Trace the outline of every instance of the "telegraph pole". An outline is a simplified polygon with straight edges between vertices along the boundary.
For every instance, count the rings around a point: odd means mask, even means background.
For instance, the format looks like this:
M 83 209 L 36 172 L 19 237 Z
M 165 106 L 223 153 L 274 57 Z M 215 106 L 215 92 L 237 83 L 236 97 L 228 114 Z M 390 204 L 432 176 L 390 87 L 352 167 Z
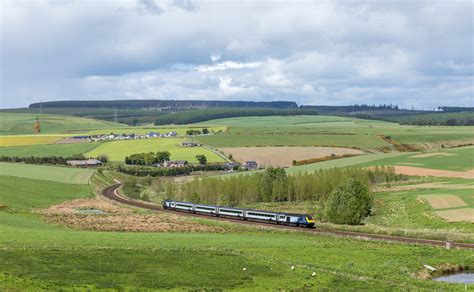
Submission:
M 117 115 L 117 110 L 115 107 L 114 116 L 114 122 L 117 123 L 118 122 Z

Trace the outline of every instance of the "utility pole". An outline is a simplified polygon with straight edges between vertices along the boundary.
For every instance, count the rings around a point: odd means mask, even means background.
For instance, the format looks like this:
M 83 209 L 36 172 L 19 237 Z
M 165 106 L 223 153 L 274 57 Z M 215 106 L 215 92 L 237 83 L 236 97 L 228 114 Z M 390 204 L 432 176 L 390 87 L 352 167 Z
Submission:
M 115 107 L 114 116 L 114 122 L 117 123 L 118 122 L 117 115 L 117 110 Z

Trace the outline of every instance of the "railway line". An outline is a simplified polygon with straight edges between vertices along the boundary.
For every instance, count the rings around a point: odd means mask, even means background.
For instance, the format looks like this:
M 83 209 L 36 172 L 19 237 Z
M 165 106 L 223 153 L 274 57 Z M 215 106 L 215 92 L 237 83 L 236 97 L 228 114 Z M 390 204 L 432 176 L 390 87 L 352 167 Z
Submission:
M 363 240 L 370 240 L 396 242 L 408 244 L 419 244 L 446 247 L 447 245 L 447 241 L 418 238 L 414 238 L 365 233 L 335 230 L 322 230 L 317 228 L 309 229 L 298 228 L 281 225 L 271 225 L 267 223 L 263 223 L 251 221 L 246 221 L 234 219 L 210 216 L 208 215 L 181 212 L 183 216 L 197 217 L 232 222 L 237 222 L 243 224 L 278 228 L 301 232 L 316 233 L 325 235 L 329 235 L 352 238 Z M 118 194 L 117 191 L 121 184 L 117 183 L 104 189 L 102 193 L 103 196 L 111 200 L 136 207 L 163 212 L 175 213 L 179 211 L 166 210 L 162 206 L 142 201 L 135 200 L 124 197 Z M 450 248 L 455 248 L 474 249 L 474 244 L 466 243 L 450 242 Z

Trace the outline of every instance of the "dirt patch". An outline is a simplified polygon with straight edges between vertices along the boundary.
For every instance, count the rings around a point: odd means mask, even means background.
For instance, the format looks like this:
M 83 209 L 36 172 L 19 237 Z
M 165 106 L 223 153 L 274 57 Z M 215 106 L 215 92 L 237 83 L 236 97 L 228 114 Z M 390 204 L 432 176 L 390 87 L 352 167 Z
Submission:
M 448 210 L 440 211 L 436 211 L 435 213 L 442 218 L 448 220 L 448 221 L 457 222 L 463 221 L 470 222 L 474 223 L 474 208 L 463 208 L 461 209 Z
M 465 178 L 470 179 L 474 179 L 474 169 L 465 172 L 459 171 L 440 170 L 434 169 L 421 168 L 417 167 L 405 166 L 396 165 L 394 168 L 396 173 L 400 174 L 416 176 L 425 176 L 442 177 Z
M 440 195 L 436 194 L 438 195 L 431 195 L 423 196 L 430 204 L 434 209 L 444 209 L 462 207 L 467 205 L 462 199 L 455 195 Z
M 457 154 L 443 152 L 440 152 L 436 153 L 428 153 L 416 155 L 410 157 L 417 158 L 424 158 L 438 156 L 454 156 Z
M 419 166 L 424 164 L 418 163 L 398 163 L 396 164 L 403 165 L 416 165 Z
M 331 154 L 337 155 L 352 154 L 356 155 L 365 153 L 359 150 L 349 148 L 329 147 L 232 147 L 219 149 L 228 155 L 231 154 L 235 160 L 239 162 L 252 161 L 256 161 L 259 166 L 287 167 L 291 166 L 293 161 L 305 160 L 313 158 L 319 158 L 332 155 Z
M 50 207 L 43 211 L 43 215 L 46 220 L 50 222 L 65 225 L 71 228 L 82 230 L 109 231 L 132 232 L 166 232 L 170 231 L 175 232 L 225 232 L 224 227 L 211 226 L 192 221 L 188 218 L 174 214 L 156 212 L 152 214 L 144 214 L 136 213 L 133 209 L 117 206 L 104 199 L 95 198 L 93 199 L 84 199 L 74 200 Z M 83 214 L 80 210 L 100 210 L 106 214 Z

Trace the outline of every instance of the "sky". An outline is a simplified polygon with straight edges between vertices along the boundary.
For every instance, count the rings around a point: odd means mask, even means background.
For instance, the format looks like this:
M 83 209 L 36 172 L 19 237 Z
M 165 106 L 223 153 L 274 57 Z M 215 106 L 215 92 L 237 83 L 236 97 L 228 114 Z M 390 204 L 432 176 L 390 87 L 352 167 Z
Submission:
M 124 1 L 60 0 L 2 0 L 0 4 L 1 78 L 0 88 L 2 108 L 25 107 L 32 102 L 58 100 L 167 99 L 234 100 L 264 101 L 289 100 L 305 105 L 396 104 L 406 108 L 431 109 L 438 106 L 474 106 L 473 46 L 474 42 L 474 2 L 469 0 L 393 1 L 241 1 L 143 0 Z

